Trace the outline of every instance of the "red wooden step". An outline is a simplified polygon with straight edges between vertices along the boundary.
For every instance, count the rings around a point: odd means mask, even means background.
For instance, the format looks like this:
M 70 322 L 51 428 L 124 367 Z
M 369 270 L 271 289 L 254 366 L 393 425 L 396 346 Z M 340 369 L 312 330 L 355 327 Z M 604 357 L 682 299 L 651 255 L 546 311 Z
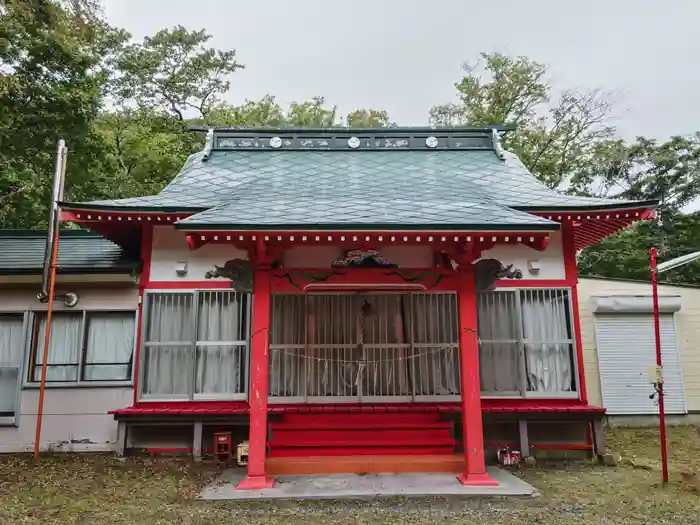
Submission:
M 383 439 L 357 439 L 340 437 L 315 440 L 309 440 L 294 442 L 275 442 L 274 437 L 270 442 L 270 446 L 278 448 L 295 447 L 315 448 L 352 447 L 360 448 L 365 447 L 404 446 L 419 446 L 423 445 L 430 446 L 455 446 L 455 440 L 451 438 L 440 438 L 425 442 L 408 437 L 393 439 L 389 438 Z
M 364 424 L 375 423 L 384 424 L 390 422 L 396 422 L 418 424 L 437 422 L 441 421 L 439 414 L 433 413 L 298 413 L 294 414 L 285 414 L 282 420 L 286 423 L 299 423 L 303 424 L 312 423 L 318 424 L 322 423 L 333 424 L 347 424 L 351 422 Z
M 388 441 L 392 440 L 401 441 L 409 440 L 421 443 L 432 443 L 443 438 L 450 438 L 451 433 L 443 428 L 432 429 L 428 428 L 413 428 L 396 429 L 394 428 L 352 429 L 292 430 L 281 429 L 273 430 L 271 442 L 282 443 L 305 443 L 311 441 L 323 442 L 325 440 L 339 440 L 358 443 L 365 441 Z
M 271 457 L 342 455 L 407 454 L 449 454 L 453 452 L 455 444 L 452 434 L 453 423 L 447 421 L 443 421 L 438 413 L 407 412 L 388 413 L 334 412 L 332 413 L 296 413 L 284 414 L 280 420 L 270 425 L 272 435 L 269 444 Z
M 425 422 L 419 424 L 408 422 L 396 422 L 392 421 L 384 422 L 371 422 L 367 423 L 357 422 L 339 422 L 337 423 L 312 421 L 308 422 L 288 422 L 285 418 L 284 422 L 270 424 L 271 430 L 320 430 L 329 429 L 344 430 L 367 429 L 408 429 L 419 428 L 432 429 L 436 428 L 445 429 L 451 429 L 453 425 L 448 421 Z
M 312 448 L 297 447 L 281 448 L 275 448 L 271 449 L 268 457 L 299 457 L 322 456 L 345 456 L 350 455 L 354 456 L 377 455 L 452 455 L 454 452 L 454 446 L 430 446 L 416 447 L 415 445 L 409 446 L 381 446 L 360 448 L 344 447 Z

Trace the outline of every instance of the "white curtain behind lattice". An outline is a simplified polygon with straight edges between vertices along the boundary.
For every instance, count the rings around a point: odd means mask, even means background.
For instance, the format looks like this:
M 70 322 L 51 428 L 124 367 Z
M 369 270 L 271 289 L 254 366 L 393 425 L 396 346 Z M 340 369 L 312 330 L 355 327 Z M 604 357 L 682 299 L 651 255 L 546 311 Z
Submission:
M 535 392 L 560 392 L 571 391 L 573 387 L 573 372 L 571 358 L 572 345 L 567 327 L 566 306 L 563 296 L 545 292 L 544 296 L 534 297 L 526 294 L 522 302 L 523 334 L 525 342 L 525 352 L 527 375 L 527 390 Z

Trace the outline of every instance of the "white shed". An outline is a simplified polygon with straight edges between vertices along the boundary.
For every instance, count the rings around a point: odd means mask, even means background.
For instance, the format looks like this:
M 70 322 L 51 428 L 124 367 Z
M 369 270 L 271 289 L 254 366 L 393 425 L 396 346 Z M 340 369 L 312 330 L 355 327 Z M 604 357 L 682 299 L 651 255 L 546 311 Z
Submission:
M 579 282 L 579 305 L 588 399 L 591 404 L 605 407 L 610 416 L 653 416 L 658 414 L 658 406 L 650 396 L 655 392 L 649 378 L 649 368 L 655 364 L 655 344 L 650 283 L 598 278 L 581 278 Z M 700 287 L 660 285 L 660 321 L 666 409 L 669 414 L 682 415 L 700 412 Z

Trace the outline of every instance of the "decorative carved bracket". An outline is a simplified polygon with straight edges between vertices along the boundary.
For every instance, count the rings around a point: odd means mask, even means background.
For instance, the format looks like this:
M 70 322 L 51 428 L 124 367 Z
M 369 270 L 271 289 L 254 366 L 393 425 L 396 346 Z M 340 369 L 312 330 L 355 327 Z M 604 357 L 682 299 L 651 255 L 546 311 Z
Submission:
M 234 290 L 244 293 L 253 293 L 254 274 L 253 267 L 249 260 L 237 259 L 233 259 L 228 261 L 222 266 L 214 266 L 214 270 L 206 272 L 205 277 L 207 279 L 219 278 L 223 277 L 231 280 L 231 285 Z
M 507 278 L 508 279 L 523 279 L 523 272 L 512 265 L 504 266 L 501 261 L 494 259 L 483 259 L 474 264 L 476 287 L 476 292 L 492 291 L 495 287 L 496 280 Z

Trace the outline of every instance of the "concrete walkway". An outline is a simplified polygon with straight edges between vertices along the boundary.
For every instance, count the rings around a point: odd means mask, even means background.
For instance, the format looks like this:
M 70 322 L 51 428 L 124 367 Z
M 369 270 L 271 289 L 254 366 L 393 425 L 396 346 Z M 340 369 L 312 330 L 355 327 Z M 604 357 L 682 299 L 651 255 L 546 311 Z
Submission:
M 500 483 L 499 487 L 467 487 L 460 484 L 452 474 L 407 474 L 353 475 L 279 476 L 274 488 L 263 491 L 242 491 L 235 488 L 244 475 L 244 469 L 229 469 L 213 484 L 203 489 L 199 498 L 206 500 L 222 500 L 329 499 L 391 497 L 452 496 L 477 497 L 532 496 L 537 495 L 537 489 L 506 471 L 498 468 L 489 468 L 488 473 Z

